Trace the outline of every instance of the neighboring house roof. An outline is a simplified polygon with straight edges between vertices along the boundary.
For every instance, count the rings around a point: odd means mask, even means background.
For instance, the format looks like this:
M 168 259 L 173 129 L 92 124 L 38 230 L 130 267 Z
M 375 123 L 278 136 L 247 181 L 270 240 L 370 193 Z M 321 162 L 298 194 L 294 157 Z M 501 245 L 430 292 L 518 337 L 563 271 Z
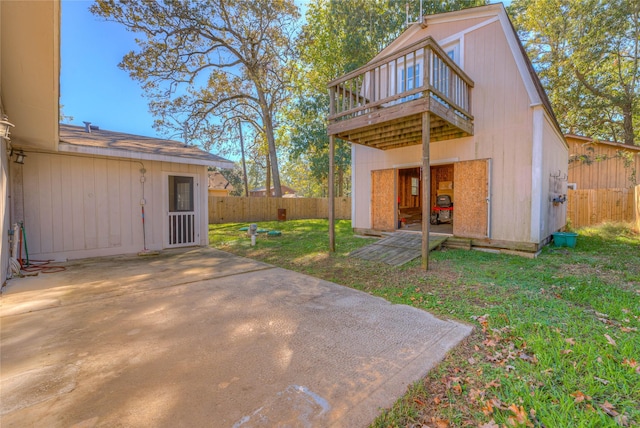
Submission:
M 609 141 L 603 140 L 599 140 L 588 137 L 578 135 L 574 134 L 566 134 L 564 138 L 570 138 L 584 141 L 584 144 L 601 144 L 615 147 L 628 150 L 640 152 L 640 145 L 634 145 L 623 143 Z
M 234 189 L 233 185 L 223 176 L 223 174 L 218 171 L 208 172 L 208 188 L 214 190 L 222 190 L 233 191 Z
M 532 106 L 542 105 L 549 115 L 559 135 L 563 134 L 553 110 L 549 99 L 518 35 L 501 2 L 489 5 L 474 7 L 455 11 L 423 16 L 423 23 L 416 23 L 412 25 L 396 39 L 385 48 L 368 63 L 373 63 L 402 47 L 422 29 L 428 27 L 429 23 L 453 22 L 462 19 L 480 18 L 484 17 L 488 19 L 484 22 L 470 27 L 460 32 L 465 33 L 475 30 L 485 24 L 498 20 L 502 27 L 511 51 L 530 98 Z M 435 40 L 439 43 L 447 42 L 453 37 L 448 37 L 447 40 Z
M 195 146 L 187 145 L 181 142 L 150 137 L 135 135 L 112 131 L 100 130 L 93 126 L 90 127 L 91 132 L 87 132 L 86 127 L 63 124 L 59 124 L 60 143 L 57 148 L 61 151 L 113 157 L 170 162 L 209 166 L 223 168 L 233 168 L 233 162 L 205 151 Z

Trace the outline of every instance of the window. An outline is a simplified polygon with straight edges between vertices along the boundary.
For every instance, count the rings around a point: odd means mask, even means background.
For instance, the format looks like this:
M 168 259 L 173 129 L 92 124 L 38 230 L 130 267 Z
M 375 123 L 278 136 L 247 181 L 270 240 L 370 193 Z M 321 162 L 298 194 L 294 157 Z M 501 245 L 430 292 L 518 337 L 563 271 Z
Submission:
M 423 76 L 421 70 L 421 62 L 415 62 L 407 61 L 409 65 L 406 67 L 402 66 L 398 68 L 397 93 L 407 92 L 420 87 L 423 85 Z M 400 101 L 402 102 L 419 98 L 421 94 L 417 93 L 403 98 Z
M 414 196 L 419 196 L 419 178 L 417 177 L 412 177 L 411 180 L 411 195 Z
M 194 177 L 173 176 L 169 176 L 169 212 L 194 211 L 194 200 L 193 196 L 194 182 Z

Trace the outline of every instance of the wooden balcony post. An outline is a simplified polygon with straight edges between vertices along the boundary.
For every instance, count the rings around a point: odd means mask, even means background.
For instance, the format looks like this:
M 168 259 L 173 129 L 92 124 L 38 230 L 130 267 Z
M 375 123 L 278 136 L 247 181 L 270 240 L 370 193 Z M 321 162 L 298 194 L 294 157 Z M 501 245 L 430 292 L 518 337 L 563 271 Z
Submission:
M 334 162 L 335 140 L 335 135 L 329 135 L 329 163 L 328 186 L 328 211 L 329 233 L 329 252 L 335 252 L 335 212 L 334 205 L 335 201 L 334 188 Z
M 429 269 L 429 234 L 430 230 L 431 200 L 431 183 L 430 160 L 430 112 L 422 112 L 422 150 L 423 154 L 422 171 L 422 257 L 422 267 L 425 271 Z

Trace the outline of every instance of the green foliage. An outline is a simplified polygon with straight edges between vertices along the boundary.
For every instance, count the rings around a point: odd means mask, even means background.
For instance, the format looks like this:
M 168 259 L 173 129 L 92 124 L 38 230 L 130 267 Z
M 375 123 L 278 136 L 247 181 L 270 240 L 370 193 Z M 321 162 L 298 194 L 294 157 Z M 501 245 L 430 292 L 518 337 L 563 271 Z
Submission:
M 299 16 L 297 8 L 292 0 L 208 1 L 167 0 L 158 2 L 117 2 L 110 0 L 99 0 L 90 8 L 93 13 L 106 19 L 115 21 L 141 36 L 136 40 L 141 50 L 128 52 L 119 66 L 128 72 L 132 78 L 139 81 L 150 100 L 150 109 L 158 118 L 155 124 L 160 128 L 182 133 L 201 142 L 206 149 L 223 141 L 237 125 L 238 121 L 248 122 L 262 136 L 268 148 L 276 194 L 280 196 L 280 183 L 276 143 L 274 135 L 277 128 L 276 116 L 291 91 L 294 26 Z
M 640 51 L 640 2 L 623 0 L 514 0 L 509 10 L 515 18 L 515 24 L 546 89 L 559 121 L 565 132 L 581 134 L 596 138 L 631 144 L 640 141 L 640 64 L 638 58 Z
M 288 124 L 291 146 L 289 162 L 304 164 L 313 179 L 320 183 L 327 182 L 328 164 L 328 139 L 325 120 L 328 115 L 328 103 L 327 86 L 328 82 L 365 64 L 369 61 L 405 30 L 406 8 L 409 3 L 410 21 L 417 21 L 419 13 L 419 3 L 400 0 L 322 0 L 309 4 L 306 16 L 306 22 L 297 41 L 297 49 L 299 53 L 299 71 L 293 100 L 284 116 Z M 349 143 L 337 140 L 335 158 L 337 195 L 349 194 L 351 153 Z M 485 3 L 478 0 L 423 1 L 423 15 L 460 9 Z

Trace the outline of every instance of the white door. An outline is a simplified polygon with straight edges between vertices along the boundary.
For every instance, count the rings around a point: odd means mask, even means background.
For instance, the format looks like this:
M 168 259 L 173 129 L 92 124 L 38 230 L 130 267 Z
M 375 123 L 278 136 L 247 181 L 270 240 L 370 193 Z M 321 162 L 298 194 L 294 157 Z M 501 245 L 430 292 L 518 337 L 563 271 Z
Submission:
M 199 230 L 198 199 L 196 195 L 196 190 L 198 186 L 198 177 L 195 175 L 175 175 L 167 174 L 167 180 L 166 205 L 168 208 L 168 220 L 165 231 L 165 247 L 179 247 L 196 245 L 199 241 Z

